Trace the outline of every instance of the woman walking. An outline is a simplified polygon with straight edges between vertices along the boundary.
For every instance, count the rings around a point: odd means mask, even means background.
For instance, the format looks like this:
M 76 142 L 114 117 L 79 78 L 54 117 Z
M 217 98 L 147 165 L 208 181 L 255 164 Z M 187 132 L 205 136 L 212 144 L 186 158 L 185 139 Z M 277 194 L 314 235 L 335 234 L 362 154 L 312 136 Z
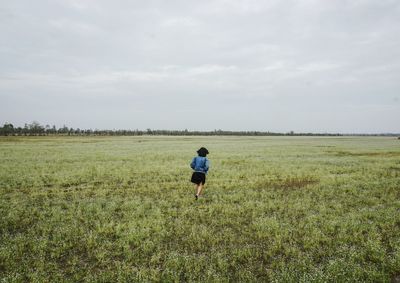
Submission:
M 198 155 L 198 156 L 194 157 L 190 165 L 191 167 L 194 171 L 191 178 L 191 182 L 195 184 L 195 192 L 196 190 L 195 199 L 197 200 L 201 193 L 205 183 L 206 179 L 206 175 L 209 169 L 210 162 L 209 161 L 205 156 L 209 153 L 207 149 L 203 147 L 202 147 L 197 151 Z

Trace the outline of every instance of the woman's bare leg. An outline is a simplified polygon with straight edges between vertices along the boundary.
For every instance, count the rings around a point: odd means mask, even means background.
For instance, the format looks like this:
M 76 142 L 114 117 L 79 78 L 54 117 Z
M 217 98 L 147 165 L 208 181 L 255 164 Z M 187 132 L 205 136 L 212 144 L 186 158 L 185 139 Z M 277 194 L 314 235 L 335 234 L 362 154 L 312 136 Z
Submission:
M 197 194 L 198 190 L 198 186 L 200 186 L 196 184 L 194 185 L 195 191 L 196 200 L 198 195 Z
M 204 183 L 200 183 L 197 188 L 197 191 L 196 195 L 199 196 L 200 196 L 201 193 L 204 185 L 202 184 Z

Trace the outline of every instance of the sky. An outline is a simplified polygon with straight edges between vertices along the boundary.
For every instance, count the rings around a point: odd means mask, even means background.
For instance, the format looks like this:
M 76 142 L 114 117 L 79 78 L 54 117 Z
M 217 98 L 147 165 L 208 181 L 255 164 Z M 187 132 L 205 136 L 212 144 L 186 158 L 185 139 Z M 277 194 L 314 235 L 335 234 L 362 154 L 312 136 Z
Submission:
M 279 132 L 400 133 L 400 0 L 268 0 L 263 1 L 239 0 L 124 1 L 86 0 L 6 0 L 0 2 L 0 124 L 10 122 L 17 126 L 34 121 L 45 124 L 86 129 L 160 129 L 272 131 Z

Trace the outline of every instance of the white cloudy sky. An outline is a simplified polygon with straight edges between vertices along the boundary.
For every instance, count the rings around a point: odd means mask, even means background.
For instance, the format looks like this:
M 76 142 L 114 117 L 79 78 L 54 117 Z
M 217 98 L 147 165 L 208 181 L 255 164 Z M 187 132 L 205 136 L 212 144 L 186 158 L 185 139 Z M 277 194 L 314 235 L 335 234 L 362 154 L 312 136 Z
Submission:
M 45 124 L 85 128 L 176 129 L 203 130 L 242 130 L 318 132 L 400 132 L 400 0 L 287 0 L 254 1 L 246 0 L 160 1 L 52 0 L 6 0 L 0 2 L 0 123 L 9 122 L 19 125 L 35 120 Z

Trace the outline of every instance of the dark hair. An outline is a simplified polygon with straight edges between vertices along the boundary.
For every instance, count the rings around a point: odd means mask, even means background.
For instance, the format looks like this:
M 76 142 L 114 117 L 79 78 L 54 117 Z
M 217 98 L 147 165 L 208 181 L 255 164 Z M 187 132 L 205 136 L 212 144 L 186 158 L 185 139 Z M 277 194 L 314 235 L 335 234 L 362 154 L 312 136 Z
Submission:
M 209 152 L 206 148 L 202 147 L 197 151 L 197 152 L 199 156 L 204 157 L 208 154 L 209 154 Z

